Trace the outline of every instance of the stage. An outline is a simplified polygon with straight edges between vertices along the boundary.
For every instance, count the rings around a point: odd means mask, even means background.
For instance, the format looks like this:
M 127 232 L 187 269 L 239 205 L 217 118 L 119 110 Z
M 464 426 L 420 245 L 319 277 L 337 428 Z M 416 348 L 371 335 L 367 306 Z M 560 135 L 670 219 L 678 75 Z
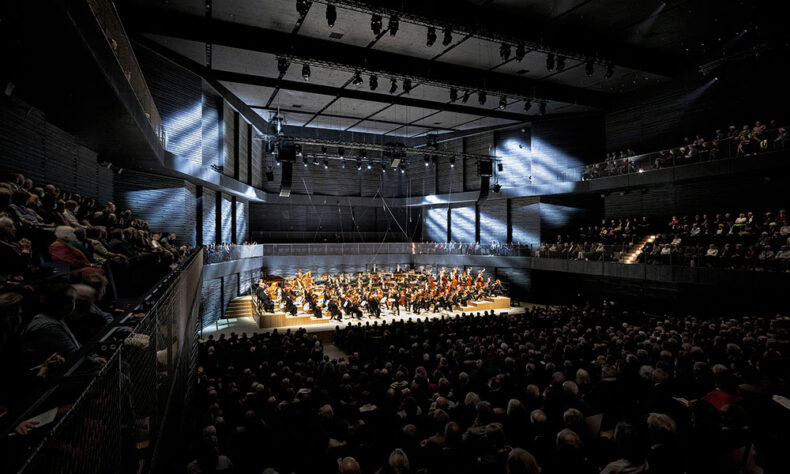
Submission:
M 333 331 L 338 326 L 355 325 L 359 323 L 365 324 L 377 322 L 378 324 L 411 319 L 416 320 L 425 320 L 458 315 L 462 313 L 482 314 L 486 311 L 497 314 L 506 313 L 512 315 L 524 313 L 524 307 L 511 307 L 509 298 L 501 299 L 495 303 L 502 306 L 507 299 L 507 307 L 501 307 L 466 311 L 458 310 L 454 311 L 422 312 L 418 314 L 402 310 L 399 315 L 394 315 L 388 310 L 382 310 L 382 318 L 374 318 L 365 313 L 362 319 L 347 318 L 343 317 L 342 321 L 331 320 L 327 318 L 317 318 L 302 311 L 295 316 L 288 315 L 274 316 L 270 313 L 262 317 L 256 317 L 251 295 L 238 297 L 231 302 L 224 318 L 220 319 L 216 324 L 202 329 L 204 335 L 234 332 L 238 333 L 245 332 L 249 333 L 270 331 L 274 329 L 281 330 L 304 328 L 309 332 L 320 332 Z

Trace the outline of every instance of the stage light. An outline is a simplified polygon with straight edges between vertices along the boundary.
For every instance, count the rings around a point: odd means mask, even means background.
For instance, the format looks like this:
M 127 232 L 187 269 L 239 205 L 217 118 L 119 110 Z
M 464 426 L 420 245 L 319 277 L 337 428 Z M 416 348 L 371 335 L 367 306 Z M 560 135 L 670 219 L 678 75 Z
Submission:
M 308 165 L 308 158 L 307 156 L 303 156 L 303 163 L 304 167 L 307 167 Z
M 352 80 L 352 84 L 356 87 L 360 86 L 364 81 L 363 80 L 359 71 L 356 71 L 354 76 Z
M 539 107 L 539 112 L 541 115 L 545 115 L 546 111 L 547 103 L 545 102 L 540 102 Z
M 386 164 L 382 163 L 381 166 L 382 172 L 385 173 L 386 173 L 387 169 Z
M 532 105 L 532 103 L 531 99 L 527 99 L 525 102 L 524 107 L 524 111 L 527 112 L 531 109 Z
M 546 59 L 546 69 L 549 71 L 553 71 L 555 68 L 555 57 L 553 53 L 548 53 Z
M 397 33 L 399 28 L 399 18 L 395 15 L 391 15 L 389 19 L 388 28 L 391 36 L 396 36 Z
M 372 164 L 371 162 L 367 162 L 367 165 L 366 166 L 368 170 L 372 169 Z
M 378 37 L 381 33 L 383 25 L 383 18 L 377 14 L 373 14 L 371 18 L 371 22 L 370 26 L 372 31 Z
M 563 71 L 565 68 L 565 56 L 559 55 L 558 55 L 556 59 L 556 67 L 557 71 Z
M 362 161 L 359 159 L 357 159 L 356 167 L 357 171 L 361 171 L 362 167 Z
M 296 156 L 303 156 L 302 147 L 300 144 L 296 144 L 295 146 Z
M 442 44 L 445 46 L 448 46 L 452 43 L 453 39 L 452 34 L 452 28 L 449 26 L 445 26 L 444 30 L 443 31 L 443 40 Z
M 586 61 L 585 68 L 585 72 L 588 77 L 593 75 L 594 71 L 594 67 L 595 63 L 594 59 L 591 58 Z
M 311 72 L 309 64 L 304 64 L 302 68 L 302 74 L 304 81 L 309 82 L 310 76 L 311 76 Z
M 453 103 L 457 101 L 458 99 L 458 90 L 454 88 L 451 88 L 450 91 L 450 99 Z
M 406 169 L 404 164 L 402 162 L 399 166 L 399 167 L 401 174 L 405 174 L 406 173 Z
M 404 93 L 409 94 L 411 91 L 412 87 L 412 83 L 411 79 L 407 78 L 403 80 L 403 87 Z
M 481 90 L 481 91 L 478 92 L 478 101 L 480 105 L 485 105 L 487 98 L 486 92 Z
M 462 103 L 467 103 L 470 97 L 470 92 L 467 90 L 466 90 L 462 98 Z
M 342 158 L 341 161 L 341 168 L 345 169 L 346 165 L 346 161 L 345 158 Z
M 436 28 L 433 26 L 429 26 L 427 32 L 427 43 L 426 43 L 428 47 L 432 47 L 435 43 L 437 39 L 437 37 Z
M 424 155 L 424 163 L 425 167 L 429 167 L 430 163 L 430 159 L 428 155 Z
M 502 172 L 503 170 L 503 164 L 500 160 L 497 164 L 497 170 L 498 172 Z
M 449 163 L 451 168 L 454 168 L 456 160 L 457 159 L 453 156 L 449 158 Z
M 500 56 L 503 61 L 507 61 L 510 59 L 511 53 L 511 45 L 506 43 L 502 43 L 500 47 Z
M 335 5 L 331 4 L 327 4 L 326 11 L 326 19 L 329 27 L 332 28 L 334 27 L 337 17 L 337 13 Z
M 499 110 L 503 110 L 506 108 L 507 104 L 507 97 L 503 95 L 500 99 L 498 108 Z
M 605 77 L 606 79 L 610 79 L 614 74 L 614 67 L 615 67 L 614 63 L 610 61 L 609 63 L 608 61 L 606 68 Z
M 285 76 L 289 67 L 289 62 L 287 58 L 281 56 L 281 57 L 278 58 L 278 70 L 280 77 Z
M 326 155 L 327 153 L 327 146 L 323 145 L 322 144 L 321 149 L 322 154 Z
M 317 157 L 314 156 L 312 161 L 313 165 L 318 166 L 319 166 L 319 162 L 317 158 Z
M 311 6 L 312 2 L 311 0 L 296 0 L 296 9 L 299 14 L 300 18 L 304 19 L 308 13 Z
M 516 48 L 515 55 L 515 59 L 519 62 L 521 62 L 524 58 L 526 54 L 526 51 L 524 43 L 519 43 Z
M 397 91 L 398 87 L 397 82 L 395 78 L 392 78 L 391 80 L 391 84 L 390 91 L 389 89 L 390 94 L 394 94 Z
M 499 193 L 501 189 L 502 186 L 499 184 L 497 183 L 492 186 L 493 193 Z
M 366 158 L 367 156 L 367 151 L 364 149 L 360 149 L 358 153 L 358 155 L 362 158 Z
M 328 169 L 329 160 L 327 159 L 325 159 L 323 163 L 324 163 L 324 169 Z
M 375 91 L 378 87 L 378 80 L 376 75 L 371 75 L 369 79 L 369 87 L 371 91 Z
M 344 157 L 345 155 L 345 149 L 342 147 L 338 147 L 338 151 L 337 149 L 338 154 L 340 157 Z

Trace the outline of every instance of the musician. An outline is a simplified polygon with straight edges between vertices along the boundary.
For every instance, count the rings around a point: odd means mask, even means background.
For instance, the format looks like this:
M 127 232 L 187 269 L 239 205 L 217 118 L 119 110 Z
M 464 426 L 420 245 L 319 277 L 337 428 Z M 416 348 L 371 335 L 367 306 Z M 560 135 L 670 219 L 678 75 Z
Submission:
M 336 319 L 338 321 L 342 321 L 342 314 L 337 304 L 334 299 L 329 299 L 327 306 L 328 310 L 330 313 L 330 320 Z
M 297 307 L 294 303 L 290 296 L 285 296 L 284 298 L 285 310 L 286 313 L 290 313 L 292 316 L 296 316 L 296 315 L 298 311 Z

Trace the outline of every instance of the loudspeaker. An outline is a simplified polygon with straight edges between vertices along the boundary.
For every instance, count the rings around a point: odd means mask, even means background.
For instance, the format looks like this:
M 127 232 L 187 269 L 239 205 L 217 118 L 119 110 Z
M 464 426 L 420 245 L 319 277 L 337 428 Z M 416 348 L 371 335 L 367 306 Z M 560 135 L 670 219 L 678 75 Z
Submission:
M 282 197 L 289 197 L 291 192 L 292 181 L 293 161 L 283 161 L 281 166 L 282 170 L 281 180 L 281 184 L 279 196 Z
M 479 174 L 482 178 L 484 176 L 489 177 L 493 175 L 493 160 L 489 159 L 480 159 L 478 163 L 479 163 Z
M 266 174 L 266 179 L 269 183 L 270 182 L 274 180 L 274 174 L 271 170 L 267 170 L 265 176 Z
M 296 145 L 292 142 L 279 141 L 279 153 L 278 157 L 281 162 L 289 162 L 293 163 L 296 159 Z
M 490 180 L 490 176 L 482 176 L 481 174 L 481 178 L 480 193 L 477 202 L 483 201 L 487 199 L 489 192 Z

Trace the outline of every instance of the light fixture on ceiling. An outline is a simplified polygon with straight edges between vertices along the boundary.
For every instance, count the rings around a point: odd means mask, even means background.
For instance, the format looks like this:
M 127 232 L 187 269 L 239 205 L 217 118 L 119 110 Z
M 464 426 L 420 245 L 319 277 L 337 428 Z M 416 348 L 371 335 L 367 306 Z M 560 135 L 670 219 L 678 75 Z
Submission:
M 487 99 L 487 95 L 485 91 L 481 90 L 478 93 L 478 101 L 480 105 L 485 105 Z
M 507 61 L 510 59 L 511 53 L 511 45 L 507 43 L 503 43 L 500 47 L 500 56 L 503 61 Z
M 327 153 L 327 146 L 323 145 L 321 147 L 321 151 L 323 155 L 326 155 Z
M 515 57 L 516 61 L 521 62 L 524 58 L 526 54 L 526 49 L 524 43 L 518 43 L 517 48 L 516 46 Z
M 458 90 L 454 88 L 451 88 L 450 91 L 450 101 L 454 103 L 458 100 Z
M 328 169 L 329 161 L 328 159 L 324 159 L 323 166 L 324 164 L 324 169 Z
M 318 166 L 319 166 L 319 162 L 317 158 L 317 157 L 314 156 L 312 161 L 313 165 Z
M 524 104 L 524 111 L 527 112 L 531 109 L 532 105 L 532 103 L 531 99 L 526 99 L 525 103 Z
M 341 158 L 341 168 L 345 169 L 346 165 L 346 161 L 345 158 Z
M 546 113 L 547 104 L 545 101 L 541 101 L 539 105 L 539 112 L 541 115 L 545 115 Z
M 357 159 L 356 166 L 357 171 L 361 171 L 362 167 L 362 161 L 359 159 Z
M 462 98 L 462 103 L 467 103 L 470 97 L 470 93 L 469 90 L 465 90 L 465 91 Z
M 436 28 L 433 26 L 429 26 L 427 32 L 427 40 L 426 44 L 428 47 L 432 47 L 435 43 L 437 39 L 437 35 Z
M 389 19 L 388 27 L 390 35 L 395 37 L 397 33 L 399 28 L 399 18 L 395 15 L 391 15 Z
M 430 159 L 428 155 L 424 155 L 424 163 L 425 167 L 429 167 L 430 163 Z
M 372 74 L 369 79 L 369 87 L 371 91 L 375 91 L 378 87 L 378 80 L 376 75 Z
M 456 158 L 455 156 L 451 156 L 449 159 L 449 163 L 451 168 L 454 168 L 456 160 Z
M 334 27 L 337 17 L 337 11 L 335 5 L 328 3 L 326 9 L 326 17 L 327 23 L 330 28 Z
M 304 81 L 309 82 L 311 74 L 311 70 L 309 64 L 304 64 L 302 68 L 302 74 Z
M 358 156 L 363 159 L 367 157 L 367 151 L 364 149 L 360 149 L 358 153 Z
M 548 53 L 546 59 L 546 69 L 549 71 L 553 71 L 555 68 L 555 57 L 553 53 Z
M 289 63 L 288 58 L 280 56 L 282 57 L 278 57 L 278 70 L 280 77 L 285 76 L 289 67 Z
M 588 77 L 593 75 L 594 71 L 595 60 L 593 58 L 589 58 L 586 62 L 585 67 L 585 72 Z
M 304 19 L 308 13 L 311 6 L 313 2 L 310 0 L 296 0 L 296 9 L 301 19 Z
M 406 172 L 406 168 L 404 163 L 401 163 L 399 166 L 399 167 L 401 174 L 405 174 Z
M 356 71 L 354 76 L 352 80 L 352 85 L 356 86 L 357 87 L 361 85 L 364 82 L 359 71 Z
M 296 156 L 303 156 L 302 147 L 300 144 L 296 144 L 295 146 L 295 150 Z
M 391 80 L 391 84 L 390 91 L 389 89 L 390 94 L 394 94 L 397 91 L 398 87 L 397 82 L 395 78 L 392 78 Z
M 366 165 L 366 167 L 368 170 L 372 169 L 372 164 L 369 160 Z
M 565 68 L 566 63 L 565 62 L 565 56 L 561 55 L 557 55 L 556 62 L 556 67 L 557 71 L 563 71 Z
M 492 187 L 492 191 L 495 193 L 499 193 L 500 192 L 502 187 L 499 183 L 495 183 Z
M 610 79 L 614 74 L 614 66 L 615 68 L 614 62 L 610 61 L 607 64 L 606 68 L 605 77 L 606 79 Z
M 344 157 L 345 155 L 345 149 L 342 147 L 338 147 L 337 152 L 340 157 Z
M 307 167 L 308 165 L 308 158 L 306 155 L 302 157 L 304 167 Z
M 504 110 L 507 106 L 507 97 L 503 95 L 500 99 L 498 109 L 500 110 Z
M 376 36 L 380 36 L 383 26 L 383 20 L 382 16 L 377 14 L 372 14 L 370 26 L 372 31 Z
M 412 84 L 411 79 L 407 78 L 403 80 L 403 87 L 404 93 L 408 94 L 410 93 L 412 88 Z
M 386 173 L 387 169 L 385 168 L 387 168 L 385 163 L 382 163 L 381 166 L 382 172 L 385 173 Z
M 443 40 L 442 44 L 445 46 L 449 46 L 452 42 L 453 41 L 452 32 L 452 28 L 449 26 L 445 26 L 443 32 Z

